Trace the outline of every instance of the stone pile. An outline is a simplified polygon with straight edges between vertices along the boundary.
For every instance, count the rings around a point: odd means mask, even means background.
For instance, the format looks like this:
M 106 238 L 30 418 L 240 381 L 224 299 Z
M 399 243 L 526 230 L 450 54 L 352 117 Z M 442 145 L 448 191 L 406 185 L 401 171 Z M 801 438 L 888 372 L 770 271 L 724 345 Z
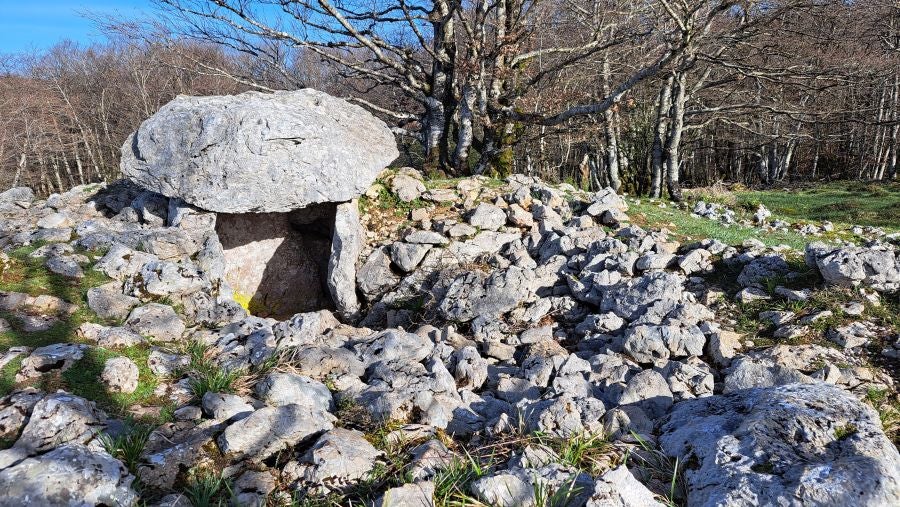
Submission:
M 814 288 L 797 288 L 799 265 L 791 255 L 752 241 L 733 247 L 711 239 L 683 245 L 668 233 L 630 224 L 626 202 L 609 189 L 591 193 L 518 175 L 492 186 L 481 178 L 462 179 L 449 188 L 428 188 L 414 169 L 382 175 L 381 189 L 416 207 L 389 226 L 359 232 L 357 199 L 396 152 L 379 148 L 383 125 L 360 119 L 359 111 L 316 92 L 267 96 L 252 94 L 225 108 L 223 100 L 180 98 L 142 126 L 126 145 L 125 173 L 138 183 L 83 187 L 39 201 L 21 191 L 2 194 L 0 249 L 41 244 L 35 254 L 53 271 L 68 277 L 98 269 L 113 281 L 89 290 L 84 301 L 0 292 L 0 309 L 19 333 L 62 321 L 84 304 L 104 321 L 82 324 L 73 342 L 3 351 L 0 367 L 21 356 L 21 383 L 70 368 L 95 348 L 148 347 L 146 366 L 119 356 L 107 360 L 101 375 L 110 392 L 132 392 L 144 366 L 159 380 L 157 395 L 175 407 L 173 419 L 155 428 L 131 470 L 109 453 L 101 435 L 120 435 L 124 424 L 81 397 L 23 387 L 0 399 L 0 438 L 13 444 L 0 452 L 0 505 L 19 505 L 24 498 L 42 505 L 134 505 L 177 505 L 186 474 L 201 463 L 217 463 L 231 483 L 233 497 L 239 505 L 264 505 L 267 500 L 341 492 L 365 481 L 389 460 L 383 441 L 405 442 L 401 485 L 373 493 L 380 505 L 431 505 L 443 472 L 466 461 L 466 450 L 528 433 L 564 440 L 603 433 L 612 446 L 659 445 L 659 453 L 683 462 L 684 499 L 689 505 L 810 504 L 892 505 L 900 503 L 900 456 L 864 399 L 869 392 L 895 392 L 892 377 L 867 362 L 860 352 L 885 340 L 886 331 L 863 320 L 828 327 L 828 338 L 844 350 L 809 344 L 759 348 L 732 328 L 732 299 L 808 301 Z M 330 289 L 331 302 L 288 315 L 235 299 L 223 237 L 221 218 L 254 212 L 308 237 L 323 226 L 328 250 L 322 283 Z M 467 494 L 489 505 L 539 505 L 541 492 L 563 492 L 572 506 L 657 505 L 669 491 L 633 460 L 593 474 L 565 461 L 551 448 L 524 446 L 465 485 Z M 845 315 L 858 315 L 899 283 L 897 251 L 887 245 L 832 249 L 810 244 L 805 257 L 826 283 L 863 289 L 864 303 L 848 304 Z M 202 345 L 205 359 L 218 371 L 253 373 L 238 393 L 208 391 L 198 398 L 192 390 L 190 343 Z M 774 335 L 804 336 L 830 316 L 770 309 L 759 318 L 772 323 Z M 727 292 L 708 276 L 725 267 L 736 276 L 737 290 Z M 380 441 L 351 415 L 357 412 L 392 431 Z M 260 174 L 258 194 L 243 168 L 252 160 Z M 345 181 L 329 163 L 342 159 L 353 165 Z M 177 142 L 189 147 L 187 154 L 168 154 L 165 148 Z M 284 296 L 316 291 L 296 284 Z M 267 113 L 284 122 L 253 123 Z M 284 166 L 305 173 L 302 186 Z M 308 148 L 322 158 L 306 160 L 301 152 Z M 231 225 L 253 228 L 243 217 Z

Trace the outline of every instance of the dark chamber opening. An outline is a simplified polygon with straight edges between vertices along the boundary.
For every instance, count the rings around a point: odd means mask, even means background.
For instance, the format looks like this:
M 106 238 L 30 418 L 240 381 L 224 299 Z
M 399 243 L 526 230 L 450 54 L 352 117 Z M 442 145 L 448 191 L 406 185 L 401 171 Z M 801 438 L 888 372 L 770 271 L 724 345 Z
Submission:
M 283 319 L 297 313 L 335 308 L 326 284 L 336 205 L 323 204 L 283 213 L 217 214 L 216 231 L 224 249 L 226 268 L 225 278 L 232 287 L 237 301 L 246 306 L 253 315 Z

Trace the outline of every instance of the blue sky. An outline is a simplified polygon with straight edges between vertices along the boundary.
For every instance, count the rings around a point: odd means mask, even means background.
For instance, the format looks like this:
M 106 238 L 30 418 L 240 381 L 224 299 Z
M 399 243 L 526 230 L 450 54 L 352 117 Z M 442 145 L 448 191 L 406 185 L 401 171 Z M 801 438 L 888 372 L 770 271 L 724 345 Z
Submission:
M 47 48 L 64 39 L 85 43 L 101 41 L 102 38 L 90 21 L 82 17 L 80 13 L 86 11 L 113 14 L 119 14 L 129 17 L 136 16 L 151 9 L 149 0 L 0 0 L 0 53 L 7 53 Z

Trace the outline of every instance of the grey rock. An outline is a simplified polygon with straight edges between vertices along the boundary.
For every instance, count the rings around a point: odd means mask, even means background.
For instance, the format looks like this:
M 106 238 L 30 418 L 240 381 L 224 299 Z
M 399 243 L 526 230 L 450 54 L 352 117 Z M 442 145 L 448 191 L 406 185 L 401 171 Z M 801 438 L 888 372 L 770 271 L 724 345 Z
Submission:
M 138 299 L 122 293 L 120 284 L 113 282 L 97 287 L 93 287 L 87 291 L 87 298 L 88 306 L 100 317 L 106 319 L 123 319 L 127 316 L 131 309 L 139 303 Z
M 425 192 L 426 188 L 422 181 L 406 174 L 398 174 L 391 179 L 391 190 L 400 200 L 407 203 L 416 200 Z
M 43 455 L 26 459 L 7 469 L 0 471 L 0 506 L 17 507 L 26 504 L 52 507 L 65 507 L 103 505 L 130 506 L 137 503 L 138 496 L 131 486 L 134 479 L 122 463 L 103 451 L 92 450 L 80 445 L 63 445 Z
M 373 469 L 376 461 L 383 453 L 366 440 L 362 432 L 350 429 L 340 428 L 335 428 L 324 433 L 303 456 L 300 461 L 304 464 L 303 480 L 309 483 L 335 489 L 340 488 L 363 478 Z
M 618 401 L 619 405 L 634 405 L 642 409 L 649 417 L 656 419 L 664 415 L 674 403 L 674 397 L 664 376 L 655 370 L 643 370 L 632 377 L 627 383 Z
M 766 358 L 756 358 L 745 356 L 740 356 L 733 361 L 730 368 L 725 373 L 723 392 L 726 394 L 740 390 L 756 387 L 767 387 L 784 385 L 794 383 L 804 383 L 814 381 L 809 377 L 794 369 L 784 366 Z
M 569 438 L 587 433 L 592 434 L 602 430 L 601 418 L 605 410 L 604 404 L 599 400 L 594 398 L 575 398 L 570 395 L 564 394 L 555 398 L 528 403 L 524 407 L 522 412 L 526 427 L 531 431 L 538 431 L 563 438 Z
M 476 480 L 470 486 L 471 491 L 480 500 L 490 505 L 498 507 L 532 507 L 535 503 L 535 490 L 527 473 L 521 469 L 513 469 L 496 473 Z
M 317 203 L 350 201 L 365 192 L 377 176 L 398 154 L 394 137 L 385 124 L 360 107 L 311 89 L 269 94 L 247 92 L 237 96 L 179 97 L 164 106 L 127 139 L 122 148 L 121 170 L 125 176 L 145 188 L 169 197 L 176 197 L 206 210 L 229 213 L 260 212 L 285 212 Z
M 153 349 L 150 353 L 147 361 L 148 367 L 155 375 L 163 377 L 171 377 L 189 368 L 191 361 L 190 356 L 167 353 L 159 349 Z
M 281 406 L 291 404 L 295 404 L 319 411 L 329 411 L 333 409 L 334 405 L 331 392 L 324 384 L 308 377 L 289 373 L 274 372 L 268 375 L 255 386 L 256 395 L 263 401 L 272 406 Z
M 660 507 L 664 505 L 656 500 L 655 495 L 645 486 L 637 480 L 624 464 L 606 472 L 597 479 L 591 496 L 587 502 L 586 507 Z
M 137 365 L 130 359 L 126 357 L 115 357 L 107 360 L 104 365 L 104 368 L 101 374 L 101 379 L 109 392 L 132 393 L 138 388 L 139 370 Z
M 478 271 L 462 274 L 452 282 L 439 306 L 439 311 L 446 320 L 465 322 L 479 317 L 494 319 L 517 306 L 532 294 L 534 275 L 532 271 L 523 269 L 516 266 L 510 266 L 507 270 L 493 272 L 489 277 Z
M 411 459 L 408 470 L 414 480 L 420 480 L 432 478 L 438 472 L 446 469 L 451 466 L 456 458 L 456 455 L 448 449 L 440 440 L 435 439 L 431 439 L 410 450 Z
M 468 222 L 473 226 L 482 229 L 495 231 L 501 227 L 506 223 L 506 213 L 499 207 L 495 205 L 487 203 L 481 203 L 468 218 Z
M 625 281 L 612 286 L 607 290 L 603 292 L 600 304 L 601 311 L 610 311 L 627 320 L 634 320 L 641 316 L 652 303 L 661 300 L 681 300 L 682 288 L 684 280 L 682 276 L 666 272 L 651 272 L 643 276 Z
M 356 292 L 357 277 L 356 266 L 363 243 L 363 237 L 359 222 L 358 205 L 355 200 L 348 203 L 339 204 L 336 209 L 331 251 L 328 264 L 327 284 L 338 312 L 346 318 L 353 318 L 359 310 L 359 303 Z
M 47 269 L 54 273 L 67 278 L 76 279 L 84 278 L 84 273 L 75 256 L 54 256 L 47 259 L 45 263 Z
M 71 367 L 78 361 L 82 359 L 89 346 L 78 344 L 60 343 L 37 348 L 24 360 L 16 377 L 17 381 L 34 378 L 52 370 L 64 371 Z
M 166 342 L 176 341 L 180 339 L 186 328 L 185 324 L 171 306 L 157 303 L 151 303 L 136 308 L 129 314 L 126 325 L 137 333 L 155 340 Z
M 454 354 L 456 364 L 454 375 L 458 387 L 470 389 L 479 389 L 487 379 L 488 375 L 488 362 L 480 356 L 476 347 L 470 345 L 462 348 Z
M 697 463 L 684 471 L 688 489 L 687 503 L 691 505 L 896 505 L 900 500 L 900 455 L 883 432 L 876 412 L 845 391 L 826 383 L 789 385 L 774 388 L 742 390 L 731 394 L 686 401 L 677 405 L 668 421 L 663 425 L 660 440 L 663 451 L 681 461 Z
M 29 454 L 44 452 L 64 444 L 88 444 L 102 428 L 104 416 L 96 408 L 92 402 L 63 392 L 48 395 L 35 404 L 27 424 L 23 430 L 21 435 L 12 448 Z M 0 456 L 0 470 L 8 465 Z
M 827 339 L 842 347 L 846 350 L 863 346 L 876 337 L 876 333 L 869 328 L 866 323 L 860 322 L 854 322 L 849 324 L 829 329 L 826 335 Z
M 386 362 L 394 360 L 413 362 L 421 361 L 430 355 L 434 347 L 433 343 L 427 338 L 416 334 L 394 329 L 389 329 L 373 336 L 368 340 L 355 346 L 358 356 L 365 364 L 370 365 L 380 361 Z
M 202 398 L 201 405 L 204 413 L 215 420 L 219 421 L 226 420 L 239 416 L 246 416 L 254 411 L 254 407 L 239 396 L 226 393 L 205 392 Z
M 408 243 L 417 244 L 422 244 L 443 246 L 449 243 L 449 240 L 440 233 L 431 231 L 417 230 L 407 235 L 404 240 Z
M 303 406 L 291 404 L 278 407 L 266 407 L 255 411 L 247 417 L 232 424 L 220 435 L 217 441 L 222 452 L 241 458 L 249 458 L 253 461 L 258 462 L 266 459 L 279 451 L 297 444 L 319 433 L 332 429 L 335 418 L 327 412 L 315 411 Z
M 401 486 L 388 489 L 376 503 L 376 507 L 434 507 L 435 484 L 430 481 L 424 481 L 422 482 L 409 483 Z
M 34 200 L 35 196 L 34 192 L 28 187 L 13 187 L 0 193 L 0 211 L 15 211 L 19 209 L 25 209 L 29 208 Z
M 900 289 L 900 256 L 891 245 L 878 245 L 871 247 L 848 247 L 835 249 L 820 243 L 813 243 L 806 246 L 806 263 L 811 267 L 817 268 L 827 283 L 835 285 L 846 286 L 867 285 L 881 291 L 894 291 Z
M 367 300 L 371 302 L 379 298 L 393 287 L 400 281 L 400 277 L 391 270 L 391 261 L 388 251 L 388 247 L 374 249 L 357 273 L 357 282 L 359 289 Z
M 745 265 L 738 277 L 738 282 L 744 287 L 754 287 L 762 289 L 766 280 L 773 278 L 784 276 L 790 272 L 790 267 L 781 255 L 774 254 L 758 257 Z
M 394 242 L 390 248 L 390 254 L 392 262 L 402 271 L 408 273 L 413 271 L 420 263 L 431 248 L 431 245 L 415 244 L 400 242 Z

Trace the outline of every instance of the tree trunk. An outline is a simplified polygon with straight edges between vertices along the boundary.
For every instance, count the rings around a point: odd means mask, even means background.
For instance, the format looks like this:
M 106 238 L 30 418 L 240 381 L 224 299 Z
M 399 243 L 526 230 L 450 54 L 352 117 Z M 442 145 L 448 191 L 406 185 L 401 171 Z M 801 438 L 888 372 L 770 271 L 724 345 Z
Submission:
M 675 78 L 671 111 L 671 119 L 668 136 L 665 147 L 666 167 L 666 182 L 670 198 L 674 201 L 680 202 L 682 197 L 679 180 L 681 166 L 680 149 L 680 144 L 683 132 L 686 100 L 686 72 L 679 72 Z
M 674 79 L 674 76 L 669 76 L 664 83 L 661 89 L 656 103 L 657 113 L 656 123 L 652 147 L 651 164 L 651 182 L 650 197 L 657 198 L 661 197 L 664 162 L 664 142 L 668 128 L 668 115 L 670 107 L 672 87 Z

